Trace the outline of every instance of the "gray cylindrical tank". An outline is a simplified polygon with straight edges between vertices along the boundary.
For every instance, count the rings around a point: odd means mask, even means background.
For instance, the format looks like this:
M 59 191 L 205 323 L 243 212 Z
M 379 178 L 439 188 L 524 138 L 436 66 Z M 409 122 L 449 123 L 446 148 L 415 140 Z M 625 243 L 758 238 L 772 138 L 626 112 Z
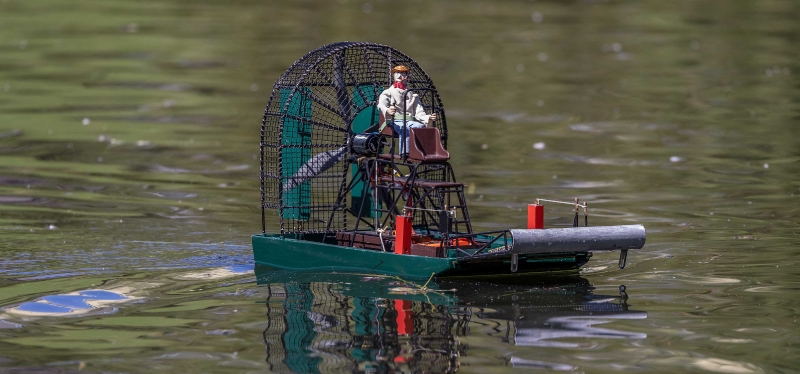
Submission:
M 645 245 L 645 228 L 641 225 L 621 225 L 619 226 L 577 227 L 569 228 L 539 229 L 513 229 L 509 230 L 513 239 L 513 243 L 509 252 L 521 254 L 526 253 L 584 252 L 639 249 Z

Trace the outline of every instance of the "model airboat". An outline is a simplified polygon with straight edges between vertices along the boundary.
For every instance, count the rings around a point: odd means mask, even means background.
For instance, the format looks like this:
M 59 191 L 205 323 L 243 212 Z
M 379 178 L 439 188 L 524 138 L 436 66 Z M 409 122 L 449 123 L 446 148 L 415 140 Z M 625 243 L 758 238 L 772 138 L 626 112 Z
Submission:
M 259 264 L 286 269 L 352 271 L 400 275 L 408 277 L 492 275 L 576 269 L 585 264 L 594 252 L 620 250 L 620 268 L 624 267 L 628 250 L 643 248 L 646 230 L 640 225 L 587 227 L 586 204 L 574 201 L 574 227 L 543 229 L 543 199 L 529 206 L 528 228 L 481 232 L 474 231 L 462 183 L 457 182 L 447 151 L 448 135 L 444 108 L 433 82 L 414 60 L 389 46 L 368 43 L 344 42 L 327 45 L 308 53 L 290 67 L 275 84 L 263 117 L 261 140 L 262 233 L 252 236 L 254 259 Z M 266 216 L 269 211 L 278 211 L 279 224 Z M 578 212 L 584 210 L 584 227 L 579 227 Z M 276 229 L 268 233 L 268 221 Z

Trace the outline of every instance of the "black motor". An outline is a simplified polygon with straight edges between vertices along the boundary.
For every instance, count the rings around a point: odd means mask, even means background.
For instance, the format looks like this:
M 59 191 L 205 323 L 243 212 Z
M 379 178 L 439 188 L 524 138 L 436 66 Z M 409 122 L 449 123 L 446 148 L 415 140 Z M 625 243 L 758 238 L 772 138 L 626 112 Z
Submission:
M 385 136 L 376 132 L 372 133 L 365 133 L 357 134 L 353 137 L 352 144 L 352 149 L 354 153 L 365 156 L 376 156 L 380 150 L 382 145 L 386 144 Z

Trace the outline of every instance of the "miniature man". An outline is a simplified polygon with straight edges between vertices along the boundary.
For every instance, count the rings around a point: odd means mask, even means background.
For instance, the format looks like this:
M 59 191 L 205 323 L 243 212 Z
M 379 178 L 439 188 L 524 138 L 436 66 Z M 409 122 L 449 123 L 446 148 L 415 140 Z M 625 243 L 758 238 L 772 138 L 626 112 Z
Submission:
M 405 105 L 403 105 L 403 95 L 406 91 L 406 82 L 408 78 L 409 69 L 402 65 L 398 65 L 391 70 L 391 74 L 394 82 L 390 87 L 383 91 L 380 95 L 377 105 L 386 120 L 385 125 L 390 125 L 400 138 L 400 154 L 404 154 L 408 153 L 408 146 L 409 128 L 431 127 L 437 118 L 436 113 L 428 115 L 419 101 L 419 95 L 415 93 L 406 95 Z

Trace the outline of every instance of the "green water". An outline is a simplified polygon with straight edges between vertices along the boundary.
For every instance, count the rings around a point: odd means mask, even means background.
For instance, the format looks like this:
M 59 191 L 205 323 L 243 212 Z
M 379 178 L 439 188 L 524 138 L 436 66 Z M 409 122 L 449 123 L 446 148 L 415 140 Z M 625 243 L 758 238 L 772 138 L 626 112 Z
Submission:
M 408 1 L 124 1 L 0 0 L 0 308 L 0 372 L 390 372 L 515 372 L 524 369 L 589 372 L 616 371 L 750 373 L 795 372 L 799 364 L 798 231 L 800 152 L 799 3 L 790 1 Z M 478 230 L 524 226 L 526 205 L 536 198 L 589 201 L 591 225 L 643 223 L 649 232 L 645 249 L 629 254 L 629 266 L 619 271 L 615 254 L 596 254 L 579 276 L 504 281 L 432 281 L 425 290 L 397 279 L 295 275 L 261 269 L 254 276 L 249 236 L 260 231 L 258 141 L 261 119 L 273 83 L 292 62 L 314 48 L 343 39 L 389 44 L 416 59 L 436 84 L 447 112 L 451 160 L 459 179 L 469 185 L 470 213 Z M 116 291 L 128 297 L 64 315 L 15 313 L 38 299 L 99 289 Z M 569 207 L 547 206 L 547 226 L 570 225 Z

